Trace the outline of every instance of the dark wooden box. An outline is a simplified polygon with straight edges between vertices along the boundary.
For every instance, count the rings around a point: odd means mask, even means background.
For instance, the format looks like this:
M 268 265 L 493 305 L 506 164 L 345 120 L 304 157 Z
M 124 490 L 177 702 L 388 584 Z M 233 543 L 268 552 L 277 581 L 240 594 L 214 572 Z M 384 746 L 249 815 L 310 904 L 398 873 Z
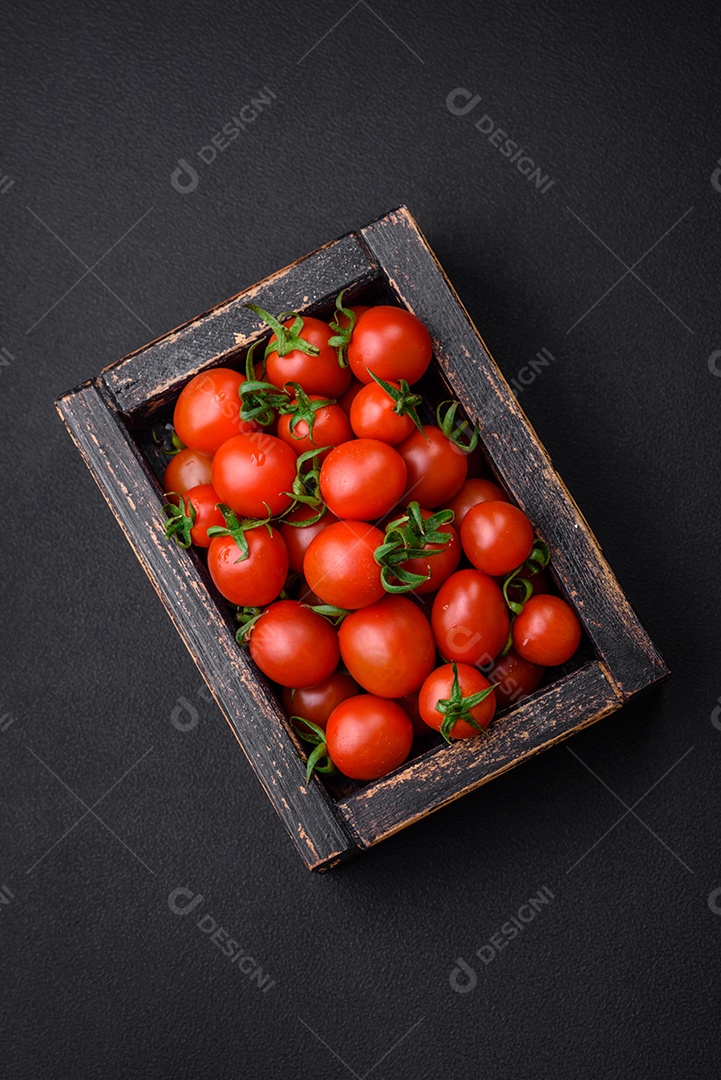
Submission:
M 308 868 L 325 871 L 619 708 L 626 700 L 667 676 L 667 668 L 637 619 L 592 534 L 409 211 L 403 207 L 335 241 L 104 369 L 97 377 L 62 396 L 56 405 L 71 435 L 198 666 Z M 329 312 L 337 294 L 346 287 L 352 300 L 371 295 L 389 296 L 421 317 L 433 339 L 436 374 L 480 426 L 483 450 L 491 468 L 549 545 L 556 582 L 579 616 L 587 637 L 586 647 L 560 676 L 502 714 L 487 738 L 433 746 L 390 775 L 334 796 L 318 778 L 307 784 L 301 750 L 269 685 L 235 641 L 233 613 L 214 589 L 199 557 L 165 540 L 161 515 L 161 487 L 151 466 L 149 424 L 170 417 L 174 401 L 190 376 L 217 364 L 239 365 L 249 345 L 266 331 L 245 304 L 253 302 L 270 311 Z

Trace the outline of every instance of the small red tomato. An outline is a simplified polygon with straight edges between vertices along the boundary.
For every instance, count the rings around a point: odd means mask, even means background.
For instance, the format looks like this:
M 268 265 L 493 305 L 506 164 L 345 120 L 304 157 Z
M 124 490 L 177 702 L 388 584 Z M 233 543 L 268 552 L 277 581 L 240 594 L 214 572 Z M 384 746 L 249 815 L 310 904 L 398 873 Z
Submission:
M 559 597 L 543 594 L 531 597 L 513 623 L 513 645 L 520 656 L 531 663 L 547 666 L 555 666 L 563 664 L 571 658 L 580 644 L 581 636 L 581 627 L 578 619 L 571 607 Z
M 304 559 L 303 573 L 310 589 L 327 604 L 350 610 L 364 607 L 374 603 L 383 597 L 385 592 L 381 579 L 381 569 L 374 559 L 375 550 L 384 542 L 384 534 L 372 525 L 362 521 L 339 521 L 324 530 L 310 543 Z
M 468 511 L 461 527 L 461 541 L 465 554 L 476 568 L 492 576 L 506 575 L 522 565 L 530 553 L 534 542 L 533 527 L 525 514 L 518 508 L 507 502 L 496 501 L 477 504 Z
M 211 472 L 212 460 L 211 456 L 185 447 L 172 457 L 164 473 L 163 480 L 163 491 L 168 492 L 175 492 L 183 496 L 192 488 L 205 484 L 211 484 Z
M 279 531 L 261 526 L 245 532 L 249 553 L 245 560 L 235 541 L 229 536 L 213 537 L 208 550 L 208 568 L 214 583 L 223 596 L 232 603 L 241 606 L 262 606 L 269 603 L 277 597 L 284 585 L 288 572 L 288 556 L 284 541 Z
M 359 694 L 359 687 L 349 674 L 336 670 L 328 679 L 311 687 L 294 689 L 282 687 L 282 702 L 288 716 L 297 716 L 307 720 L 324 730 L 330 715 L 337 705 L 348 698 Z
M 173 421 L 176 433 L 185 446 L 209 455 L 214 454 L 221 444 L 234 436 L 258 430 L 259 425 L 251 421 L 243 421 L 240 416 L 239 388 L 245 380 L 243 375 L 233 369 L 218 367 L 196 375 L 182 390 L 176 403 Z
M 508 497 L 498 485 L 490 481 L 474 477 L 466 480 L 458 492 L 447 504 L 447 508 L 453 510 L 455 517 L 454 525 L 456 529 L 460 529 L 465 516 L 472 507 L 481 503 L 492 501 L 509 502 Z
M 396 402 L 381 385 L 373 381 L 362 387 L 353 400 L 350 412 L 350 422 L 356 437 L 376 439 L 394 446 L 402 442 L 411 435 L 415 427 L 412 417 L 407 413 L 399 414 L 396 410 Z M 396 382 L 391 382 L 393 389 L 400 392 L 400 385 Z
M 219 500 L 212 483 L 198 485 L 186 492 L 185 499 L 194 507 L 196 518 L 190 533 L 192 543 L 199 547 L 208 548 L 212 539 L 207 534 L 208 527 L 215 526 L 223 527 L 225 523 L 222 513 L 217 507 Z
M 522 658 L 511 648 L 506 655 L 497 659 L 491 672 L 488 676 L 490 682 L 495 685 L 495 695 L 499 707 L 504 708 L 521 700 L 535 691 L 540 685 L 544 676 L 545 669 Z
M 427 618 L 419 608 L 407 598 L 399 595 L 388 595 L 374 604 L 352 612 L 346 617 L 339 630 L 339 641 L 344 664 L 357 683 L 371 693 L 381 697 L 400 698 L 417 690 L 432 669 L 435 661 L 435 645 L 431 628 Z
M 282 600 L 272 604 L 265 610 L 250 631 L 250 653 L 253 660 L 264 674 L 282 686 L 300 688 L 314 686 L 330 677 L 335 670 L 339 660 L 337 632 L 326 619 L 294 600 Z
M 305 554 L 313 539 L 338 520 L 333 514 L 327 512 L 316 522 L 310 525 L 294 524 L 315 517 L 318 511 L 314 508 L 305 504 L 298 504 L 283 520 L 280 530 L 286 544 L 291 570 L 302 573 Z
M 365 385 L 358 380 L 353 378 L 347 390 L 337 402 L 343 409 L 346 415 L 350 416 L 352 405 L 357 395 Z
M 300 338 L 319 350 L 318 355 L 310 355 L 298 349 L 293 349 L 281 357 L 277 351 L 270 351 L 266 361 L 266 375 L 269 382 L 280 388 L 291 382 L 297 382 L 307 394 L 316 394 L 337 400 L 346 392 L 351 379 L 350 369 L 340 367 L 336 350 L 327 343 L 333 333 L 323 321 L 312 317 L 304 317 Z M 277 342 L 277 336 L 272 334 L 269 345 L 271 349 Z M 287 328 L 292 327 L 295 319 L 289 319 L 282 324 Z
M 436 642 L 441 655 L 447 660 L 482 666 L 493 661 L 507 643 L 509 632 L 509 614 L 501 590 L 493 579 L 477 570 L 468 569 L 455 572 L 441 587 L 433 604 L 431 619 Z
M 424 425 L 422 432 L 416 429 L 406 440 L 397 446 L 397 450 L 405 462 L 407 470 L 407 481 L 404 502 L 413 500 L 430 509 L 445 505 L 459 490 L 466 478 L 467 470 L 466 454 L 445 436 L 436 425 Z
M 480 735 L 479 728 L 484 729 L 489 726 L 496 710 L 496 698 L 490 682 L 474 667 L 462 663 L 456 665 L 457 675 L 457 692 L 461 699 L 454 707 L 452 703 L 455 675 L 452 664 L 443 665 L 434 670 L 424 682 L 419 695 L 419 706 L 421 717 L 430 728 L 441 732 L 445 736 L 456 739 L 469 739 Z M 486 694 L 478 704 L 474 704 L 470 699 L 479 694 Z M 446 713 L 437 709 L 439 702 L 446 702 Z M 448 722 L 455 716 L 455 723 Z M 475 721 L 476 728 L 469 720 Z
M 362 521 L 378 520 L 398 504 L 406 484 L 406 468 L 403 460 L 395 449 L 380 441 L 371 439 L 355 439 L 334 448 L 322 464 L 320 476 L 320 488 L 323 499 L 331 512 L 340 518 Z
M 278 437 L 290 446 L 297 455 L 324 447 L 335 447 L 354 437 L 348 417 L 339 404 L 334 404 L 319 408 L 313 412 L 312 438 L 309 432 L 309 423 L 301 417 L 291 431 L 292 414 L 280 415 L 278 422 Z M 318 395 L 309 395 L 309 401 L 327 400 Z M 314 460 L 323 461 L 330 451 L 326 451 Z
M 265 518 L 269 513 L 274 516 L 284 512 L 293 502 L 292 496 L 285 493 L 291 492 L 296 475 L 296 456 L 285 442 L 264 432 L 256 432 L 248 435 L 238 435 L 224 443 L 214 455 L 212 470 L 213 484 L 222 502 L 238 514 L 251 518 Z
M 359 780 L 372 780 L 384 775 L 401 765 L 409 754 L 413 739 L 413 727 L 404 710 L 394 701 L 367 694 L 346 699 L 334 709 L 327 723 L 326 732 L 328 754 L 337 767 L 348 777 Z
M 358 319 L 348 347 L 348 360 L 353 373 L 361 382 L 368 383 L 373 379 L 368 370 L 386 380 L 399 380 L 403 377 L 410 385 L 420 379 L 430 364 L 432 353 L 432 344 L 429 332 L 421 320 L 405 309 L 386 305 L 379 305 L 371 308 Z
M 419 699 L 419 691 L 413 693 L 397 699 L 397 703 L 402 707 L 407 714 L 411 722 L 413 728 L 414 736 L 422 738 L 429 735 L 429 731 L 428 727 L 422 719 L 420 715 L 418 699 Z

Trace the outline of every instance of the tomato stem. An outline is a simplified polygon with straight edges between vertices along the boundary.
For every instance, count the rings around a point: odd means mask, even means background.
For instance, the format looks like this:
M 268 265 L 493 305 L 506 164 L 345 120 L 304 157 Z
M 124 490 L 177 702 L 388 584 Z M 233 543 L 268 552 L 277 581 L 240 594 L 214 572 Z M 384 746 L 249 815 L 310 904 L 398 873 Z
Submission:
M 185 444 L 180 439 L 171 424 L 165 424 L 161 434 L 155 429 L 152 430 L 152 438 L 154 443 L 163 454 L 170 457 L 174 456 L 181 450 L 185 448 Z M 170 440 L 170 447 L 166 446 L 165 439 L 169 436 Z
M 327 399 L 311 400 L 298 382 L 290 382 L 285 385 L 293 392 L 279 407 L 279 414 L 291 416 L 289 427 L 292 436 L 300 421 L 305 421 L 308 428 L 307 437 L 313 442 L 313 431 L 317 410 L 336 404 L 336 399 Z
M 421 433 L 427 439 L 417 412 L 417 406 L 422 404 L 422 397 L 418 394 L 412 392 L 408 383 L 405 379 L 399 379 L 399 389 L 375 374 L 372 370 L 368 369 L 368 372 L 376 383 L 387 393 L 394 403 L 394 413 L 400 416 L 408 415 Z
M 308 783 L 314 773 L 333 774 L 337 770 L 327 751 L 326 738 L 325 732 L 321 728 L 305 718 L 294 716 L 289 719 L 297 735 L 305 742 L 315 747 L 308 757 L 306 764 L 306 779 Z
M 287 521 L 288 524 L 302 527 L 317 523 L 328 510 L 320 494 L 320 468 L 319 455 L 331 448 L 327 447 L 320 447 L 313 450 L 309 450 L 298 456 L 296 464 L 297 469 L 292 491 L 283 493 L 294 500 L 292 504 L 280 518 L 284 519 L 300 504 L 311 506 L 317 510 L 317 515 L 301 522 Z
M 236 562 L 245 561 L 249 556 L 249 547 L 246 533 L 253 529 L 265 526 L 272 537 L 271 515 L 267 502 L 265 507 L 269 510 L 268 517 L 261 519 L 247 519 L 239 520 L 237 516 L 226 504 L 218 503 L 218 508 L 221 512 L 225 522 L 225 526 L 212 526 L 207 529 L 207 533 L 210 538 L 221 536 L 231 536 L 241 553 Z
M 441 726 L 440 733 L 449 744 L 452 736 L 452 729 L 460 719 L 486 737 L 487 733 L 471 714 L 471 710 L 483 702 L 494 691 L 495 685 L 471 695 L 463 697 L 458 676 L 457 664 L 454 660 L 452 664 L 453 676 L 453 681 L 449 698 L 437 700 L 435 710 L 444 716 Z
M 289 327 L 284 326 L 281 321 L 260 307 L 254 304 L 247 304 L 243 305 L 251 310 L 275 332 L 276 341 L 269 341 L 265 349 L 264 360 L 274 351 L 280 357 L 285 357 L 289 352 L 299 351 L 310 356 L 318 356 L 320 351 L 318 347 L 313 345 L 300 336 L 305 322 L 297 312 L 289 312 L 283 313 L 283 317 L 293 317 L 295 322 Z
M 335 319 L 329 323 L 330 329 L 334 331 L 334 335 L 330 338 L 328 343 L 337 350 L 339 365 L 344 368 L 348 367 L 347 350 L 357 320 L 353 310 L 344 306 L 342 301 L 348 289 L 344 289 L 338 295 L 336 300 Z M 348 323 L 347 327 L 340 326 L 340 315 L 347 319 Z
M 431 557 L 441 553 L 452 540 L 451 534 L 441 530 L 440 526 L 451 523 L 456 517 L 452 510 L 440 510 L 423 520 L 418 502 L 410 502 L 404 515 L 389 523 L 386 530 L 384 543 L 375 550 L 374 559 L 381 568 L 381 579 L 385 590 L 390 593 L 404 593 L 413 590 L 429 580 L 432 573 L 418 574 L 404 568 L 405 563 L 413 559 Z M 432 547 L 428 545 L 442 545 L 442 547 Z
M 457 447 L 465 453 L 471 453 L 478 446 L 479 434 L 478 422 L 472 425 L 467 419 L 456 419 L 456 413 L 461 404 L 457 401 L 448 400 L 440 403 L 437 408 L 436 413 L 438 426 L 446 437 Z
M 165 529 L 165 537 L 176 541 L 180 547 L 187 549 L 192 545 L 191 532 L 197 517 L 195 508 L 189 500 L 175 491 L 165 494 L 169 501 L 163 505 L 162 512 L 166 520 Z M 177 504 L 170 501 L 172 496 L 179 500 Z

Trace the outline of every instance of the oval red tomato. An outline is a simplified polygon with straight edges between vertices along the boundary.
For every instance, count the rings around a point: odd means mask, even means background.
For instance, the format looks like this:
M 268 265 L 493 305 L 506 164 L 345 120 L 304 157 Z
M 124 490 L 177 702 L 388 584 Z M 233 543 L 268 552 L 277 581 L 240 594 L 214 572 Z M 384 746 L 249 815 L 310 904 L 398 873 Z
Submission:
M 513 622 L 513 646 L 522 658 L 535 664 L 546 666 L 556 666 L 567 662 L 577 650 L 581 639 L 581 628 L 579 620 L 570 606 L 559 597 L 545 594 L 531 596 L 521 613 Z
M 217 507 L 219 501 L 216 491 L 210 483 L 199 485 L 189 490 L 184 497 L 187 503 L 191 504 L 195 511 L 196 518 L 190 533 L 192 543 L 199 547 L 208 548 L 211 542 L 206 529 L 217 526 L 223 527 L 225 523 L 222 513 Z
M 503 708 L 519 701 L 533 693 L 540 685 L 544 676 L 545 668 L 525 660 L 511 648 L 506 655 L 497 659 L 488 677 L 491 683 L 495 684 L 495 693 L 498 705 Z
M 394 701 L 366 694 L 348 698 L 336 707 L 328 720 L 326 729 L 327 747 L 330 758 L 347 777 L 359 780 L 374 780 L 400 766 L 409 754 L 413 739 L 413 727 L 404 710 Z
M 167 493 L 174 492 L 184 496 L 191 488 L 205 484 L 210 484 L 212 477 L 212 457 L 186 446 L 171 458 L 163 476 L 163 490 Z
M 313 540 L 328 527 L 339 520 L 334 515 L 327 512 L 316 522 L 310 525 L 300 525 L 291 523 L 302 522 L 317 516 L 317 509 L 305 504 L 300 504 L 289 512 L 283 520 L 280 530 L 286 544 L 291 569 L 299 573 L 303 571 L 304 558 L 308 548 Z
M 330 715 L 337 705 L 348 698 L 359 694 L 359 687 L 349 674 L 336 670 L 328 679 L 311 687 L 294 689 L 282 687 L 282 702 L 288 716 L 297 716 L 307 720 L 324 730 Z
M 245 559 L 234 540 L 229 536 L 213 537 L 208 550 L 208 569 L 217 588 L 226 599 L 239 606 L 264 606 L 276 598 L 285 584 L 289 567 L 287 550 L 280 531 L 262 525 L 244 533 L 248 544 L 249 556 Z
M 350 423 L 357 438 L 367 438 L 376 439 L 394 446 L 408 438 L 416 427 L 413 420 L 409 414 L 400 415 L 395 411 L 396 403 L 383 387 L 372 380 L 368 385 L 362 386 L 354 398 L 350 410 Z M 400 390 L 398 382 L 391 382 L 394 389 Z
M 465 554 L 476 568 L 492 576 L 503 576 L 519 568 L 530 554 L 534 541 L 533 527 L 525 514 L 517 507 L 507 502 L 491 502 L 479 503 L 468 511 L 461 526 L 461 541 Z
M 396 448 L 403 459 L 407 469 L 407 480 L 404 501 L 412 500 L 429 509 L 445 506 L 461 487 L 466 478 L 467 470 L 466 454 L 449 440 L 436 425 L 423 425 L 423 432 L 416 430 Z
M 275 516 L 285 511 L 293 502 L 292 496 L 285 493 L 291 491 L 296 475 L 296 456 L 288 445 L 276 437 L 263 432 L 257 432 L 247 435 L 238 435 L 224 443 L 214 456 L 212 470 L 213 484 L 222 502 L 238 514 L 250 518 L 265 518 L 270 514 Z
M 384 542 L 384 534 L 372 525 L 362 521 L 339 521 L 324 530 L 310 543 L 304 559 L 303 572 L 310 589 L 327 604 L 350 610 L 364 607 L 378 601 L 385 593 L 381 578 L 381 570 L 374 558 L 375 551 Z
M 221 444 L 234 436 L 258 430 L 258 424 L 241 420 L 239 389 L 245 380 L 243 375 L 233 369 L 219 367 L 197 374 L 182 390 L 176 403 L 173 420 L 176 434 L 186 446 L 209 455 L 214 454 Z
M 433 604 L 431 620 L 436 643 L 441 654 L 446 660 L 463 662 L 472 665 L 483 666 L 496 658 L 507 642 L 509 633 L 509 615 L 501 590 L 494 580 L 476 569 L 456 571 L 441 587 Z
M 455 514 L 455 529 L 460 529 L 465 516 L 472 507 L 484 502 L 494 501 L 509 502 L 508 497 L 498 485 L 491 481 L 474 477 L 466 480 L 460 489 L 447 504 L 447 508 L 452 510 Z
M 435 661 L 435 645 L 432 631 L 427 618 L 419 608 L 407 598 L 399 595 L 388 595 L 373 605 L 351 612 L 340 626 L 339 643 L 344 664 L 357 683 L 371 693 L 381 697 L 400 698 L 417 690 L 432 669 Z
M 339 656 L 337 631 L 326 619 L 294 600 L 282 600 L 272 604 L 265 610 L 250 631 L 250 654 L 257 666 L 271 679 L 282 686 L 300 688 L 311 687 L 330 677 L 337 667 Z
M 291 431 L 292 414 L 281 415 L 278 420 L 278 437 L 289 445 L 297 455 L 324 447 L 334 448 L 352 438 L 353 434 L 348 417 L 339 404 L 326 405 L 314 411 L 312 437 L 309 433 L 309 425 L 305 419 L 300 419 Z M 311 401 L 326 400 L 320 395 L 308 395 Z M 321 461 L 328 456 L 329 450 L 314 460 Z
M 450 700 L 454 682 L 453 664 L 446 664 L 435 669 L 424 682 L 419 695 L 419 708 L 422 719 L 432 729 L 440 731 L 446 715 L 437 709 L 438 702 Z M 489 726 L 496 710 L 495 692 L 491 691 L 480 703 L 464 710 L 449 730 L 449 737 L 455 739 L 467 739 L 477 737 L 480 733 L 478 728 L 484 729 Z M 456 665 L 459 686 L 462 697 L 467 698 L 490 689 L 491 684 L 475 667 L 462 663 Z M 475 727 L 469 721 L 469 717 L 479 726 Z
M 420 379 L 430 364 L 432 353 L 432 344 L 429 332 L 421 320 L 405 309 L 386 305 L 377 305 L 364 312 L 357 322 L 348 347 L 348 361 L 353 373 L 361 382 L 368 383 L 372 380 L 369 370 L 384 379 L 396 381 L 404 378 L 410 385 Z
M 294 349 L 281 357 L 276 350 L 269 353 L 266 362 L 266 376 L 268 381 L 277 387 L 283 387 L 289 382 L 297 382 L 307 394 L 316 394 L 337 400 L 346 392 L 351 379 L 350 369 L 340 367 L 336 350 L 328 344 L 332 332 L 324 322 L 312 317 L 304 317 L 300 338 L 319 349 L 318 355 L 309 355 L 298 349 Z M 289 329 L 294 322 L 292 318 L 282 324 Z M 270 347 L 278 341 L 274 333 L 270 340 Z
M 355 439 L 334 448 L 322 464 L 320 476 L 320 488 L 323 499 L 331 512 L 338 517 L 358 521 L 369 521 L 381 518 L 396 506 L 406 486 L 406 468 L 403 460 L 393 447 L 377 440 L 367 439 Z

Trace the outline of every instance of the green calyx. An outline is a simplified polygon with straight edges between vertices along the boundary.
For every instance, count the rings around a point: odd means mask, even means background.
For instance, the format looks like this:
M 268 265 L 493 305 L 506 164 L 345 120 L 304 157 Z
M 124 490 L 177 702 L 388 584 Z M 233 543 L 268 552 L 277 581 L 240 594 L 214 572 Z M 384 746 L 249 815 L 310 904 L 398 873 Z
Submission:
M 387 525 L 384 543 L 375 550 L 374 559 L 381 568 L 381 579 L 385 590 L 390 593 L 403 593 L 411 591 L 429 580 L 430 574 L 418 574 L 404 568 L 404 564 L 412 559 L 431 557 L 440 553 L 452 540 L 451 534 L 442 530 L 441 526 L 452 522 L 456 518 L 452 510 L 439 510 L 424 520 L 418 502 L 411 502 L 404 514 Z M 432 547 L 428 545 L 442 545 L 442 547 Z
M 210 526 L 207 531 L 209 537 L 226 536 L 231 536 L 240 552 L 237 562 L 244 561 L 249 557 L 249 547 L 246 533 L 250 530 L 265 526 L 271 536 L 272 534 L 271 517 L 270 510 L 266 519 L 247 519 L 239 520 L 236 514 L 227 506 L 223 504 L 217 504 L 225 521 L 225 526 Z
M 377 385 L 381 387 L 394 402 L 393 412 L 400 416 L 408 415 L 412 420 L 418 430 L 424 435 L 423 427 L 417 413 L 417 406 L 422 403 L 422 397 L 412 392 L 407 381 L 403 379 L 399 379 L 399 389 L 376 375 L 371 369 L 367 370 Z
M 197 517 L 196 509 L 191 502 L 176 492 L 169 492 L 166 497 L 175 497 L 179 500 L 177 504 L 169 501 L 163 505 L 162 512 L 166 520 L 165 527 L 165 537 L 176 541 L 180 547 L 187 549 L 192 545 L 191 532 Z
M 336 299 L 335 318 L 329 324 L 330 329 L 335 333 L 329 340 L 329 345 L 335 348 L 337 352 L 339 365 L 344 368 L 348 366 L 347 349 L 357 320 L 354 312 L 343 305 L 343 299 L 347 290 L 342 290 Z M 340 316 L 344 316 L 347 320 L 347 326 L 343 327 L 340 322 Z
M 287 415 L 291 417 L 289 427 L 292 436 L 297 426 L 301 421 L 305 421 L 308 429 L 307 436 L 313 443 L 313 430 L 317 412 L 321 409 L 337 403 L 335 399 L 325 399 L 311 400 L 300 385 L 296 382 L 290 382 L 285 385 L 292 391 L 292 396 L 286 395 L 284 402 L 278 406 L 278 410 L 281 415 Z
M 320 466 L 319 455 L 331 448 L 327 447 L 320 447 L 313 450 L 307 451 L 298 456 L 296 464 L 296 475 L 291 492 L 284 493 L 294 500 L 289 509 L 282 516 L 284 520 L 299 504 L 307 505 L 318 511 L 315 516 L 299 522 L 288 521 L 289 526 L 304 527 L 314 524 L 325 515 L 327 509 L 320 493 Z
M 238 607 L 236 614 L 236 619 L 241 624 L 235 635 L 237 643 L 244 646 L 249 642 L 250 633 L 255 624 L 263 613 L 265 609 L 260 607 L 249 607 Z
M 301 717 L 293 716 L 290 721 L 296 734 L 305 742 L 315 747 L 309 755 L 306 764 L 306 779 L 308 783 L 314 773 L 333 774 L 336 770 L 327 750 L 325 731 L 310 721 Z
M 460 719 L 483 735 L 487 734 L 485 730 L 474 718 L 471 711 L 485 700 L 495 690 L 493 686 L 464 698 L 459 683 L 457 664 L 453 661 L 452 666 L 454 676 L 449 699 L 439 699 L 436 704 L 436 711 L 443 715 L 440 733 L 446 741 L 450 743 L 454 726 Z
M 264 426 L 270 425 L 276 419 L 276 412 L 289 402 L 290 396 L 275 385 L 256 377 L 254 354 L 260 343 L 256 341 L 249 350 L 246 359 L 246 376 L 238 391 L 241 403 L 240 417 L 245 421 L 254 421 Z M 265 359 L 261 365 L 261 374 L 265 373 Z
M 327 604 L 311 605 L 303 605 L 323 617 L 333 625 L 338 627 L 349 614 L 349 610 Z
M 446 437 L 457 447 L 465 453 L 470 453 L 477 448 L 479 437 L 478 423 L 471 425 L 468 420 L 455 418 L 460 405 L 458 401 L 449 400 L 439 403 L 436 412 L 438 426 Z
M 320 349 L 301 337 L 304 321 L 302 317 L 296 312 L 290 312 L 282 313 L 278 319 L 257 305 L 247 304 L 243 306 L 251 310 L 274 331 L 277 340 L 269 342 L 265 351 L 264 360 L 274 351 L 280 357 L 285 357 L 289 352 L 299 351 L 311 356 L 318 356 Z M 284 326 L 281 319 L 293 317 L 294 321 L 290 327 Z
M 528 557 L 522 565 L 507 575 L 502 584 L 502 590 L 507 606 L 514 616 L 520 615 L 533 592 L 533 586 L 529 579 L 547 567 L 550 561 L 550 552 L 547 543 L 537 538 Z M 513 598 L 510 594 L 513 589 L 520 599 Z
M 181 441 L 172 425 L 165 425 L 165 428 L 160 435 L 154 428 L 152 431 L 152 438 L 154 443 L 163 454 L 170 457 L 174 456 L 181 450 L 185 448 L 185 444 Z M 169 445 L 165 442 L 169 434 Z

